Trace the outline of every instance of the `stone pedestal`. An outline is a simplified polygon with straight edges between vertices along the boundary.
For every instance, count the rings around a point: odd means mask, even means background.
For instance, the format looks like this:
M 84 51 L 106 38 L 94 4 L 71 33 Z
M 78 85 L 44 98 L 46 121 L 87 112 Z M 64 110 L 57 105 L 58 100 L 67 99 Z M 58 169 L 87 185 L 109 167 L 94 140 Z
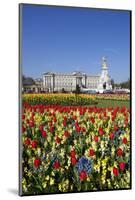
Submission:
M 108 72 L 108 68 L 107 63 L 105 58 L 103 56 L 102 60 L 102 64 L 101 75 L 100 74 L 98 89 L 100 93 L 101 91 L 101 93 L 105 90 L 112 90 L 111 80 Z

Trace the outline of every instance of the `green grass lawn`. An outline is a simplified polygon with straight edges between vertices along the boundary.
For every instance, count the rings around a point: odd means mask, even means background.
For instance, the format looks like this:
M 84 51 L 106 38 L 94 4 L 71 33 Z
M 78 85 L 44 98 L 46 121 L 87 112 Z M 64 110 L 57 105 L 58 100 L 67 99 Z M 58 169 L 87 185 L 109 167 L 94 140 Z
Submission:
M 130 108 L 130 101 L 126 101 L 114 100 L 105 100 L 101 99 L 103 100 L 99 99 L 101 100 L 96 100 L 97 104 L 96 107 L 117 107 L 118 106 L 120 107 L 127 106 L 125 107 Z

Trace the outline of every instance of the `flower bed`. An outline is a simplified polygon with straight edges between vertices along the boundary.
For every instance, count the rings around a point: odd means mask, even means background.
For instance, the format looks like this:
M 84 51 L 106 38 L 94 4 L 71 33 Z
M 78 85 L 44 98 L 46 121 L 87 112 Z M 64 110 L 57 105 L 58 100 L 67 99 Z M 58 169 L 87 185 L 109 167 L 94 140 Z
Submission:
M 95 101 L 95 97 L 91 95 L 79 94 L 80 95 L 70 94 L 24 94 L 23 97 L 23 103 L 29 103 L 31 105 L 63 105 L 69 106 L 76 105 L 91 105 L 96 103 Z
M 92 95 L 97 99 L 108 100 L 114 100 L 125 101 L 129 101 L 130 99 L 130 95 L 128 94 L 98 94 L 94 95 L 96 94 Z
M 89 191 L 97 190 L 115 189 L 130 188 L 130 111 L 126 107 L 120 108 L 106 108 L 67 106 L 42 106 L 44 105 L 31 106 L 28 104 L 23 104 L 22 125 L 22 137 L 23 147 L 22 151 L 23 177 L 22 182 L 24 194 L 54 193 L 65 192 Z

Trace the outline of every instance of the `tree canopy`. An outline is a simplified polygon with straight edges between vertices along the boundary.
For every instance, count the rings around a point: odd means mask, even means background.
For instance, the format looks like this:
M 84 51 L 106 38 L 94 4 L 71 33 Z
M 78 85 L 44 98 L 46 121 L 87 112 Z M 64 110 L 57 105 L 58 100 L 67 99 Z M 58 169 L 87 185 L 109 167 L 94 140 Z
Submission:
M 24 86 L 28 86 L 36 84 L 35 83 L 34 79 L 31 77 L 25 77 L 23 74 L 22 79 L 22 85 Z

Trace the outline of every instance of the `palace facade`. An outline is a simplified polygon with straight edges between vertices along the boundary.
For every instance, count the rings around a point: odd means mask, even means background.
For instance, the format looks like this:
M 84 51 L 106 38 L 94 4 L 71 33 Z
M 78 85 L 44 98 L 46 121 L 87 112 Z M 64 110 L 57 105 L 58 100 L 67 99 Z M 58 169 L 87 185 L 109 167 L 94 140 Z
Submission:
M 70 92 L 74 91 L 76 89 L 76 85 L 79 85 L 82 91 L 83 90 L 94 90 L 98 91 L 102 93 L 105 90 L 112 90 L 111 79 L 109 75 L 107 62 L 105 57 L 103 57 L 102 60 L 101 73 L 98 75 L 90 75 L 85 73 L 79 72 L 67 73 L 63 73 L 47 72 L 43 74 L 43 85 L 44 91 L 49 92 L 55 92 L 55 91 L 59 92 L 63 90 Z

